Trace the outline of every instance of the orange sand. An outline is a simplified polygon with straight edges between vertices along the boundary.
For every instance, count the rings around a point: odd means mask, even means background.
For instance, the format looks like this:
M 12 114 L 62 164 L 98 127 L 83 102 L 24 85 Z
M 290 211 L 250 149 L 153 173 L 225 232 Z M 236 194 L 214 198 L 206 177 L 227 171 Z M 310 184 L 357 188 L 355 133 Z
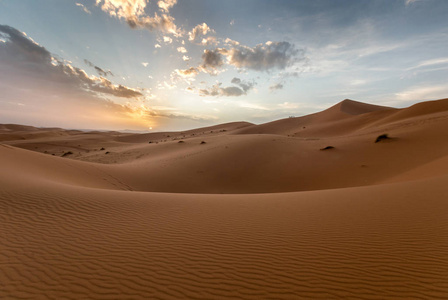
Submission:
M 312 298 L 377 299 L 444 299 L 448 293 L 448 99 L 421 103 L 405 109 L 393 109 L 346 100 L 320 113 L 258 125 L 243 122 L 226 124 L 183 132 L 132 134 L 71 131 L 60 129 L 42 129 L 18 125 L 0 125 L 0 299 L 308 299 Z M 375 144 L 376 137 L 386 133 L 390 138 Z M 334 149 L 319 150 L 329 146 Z

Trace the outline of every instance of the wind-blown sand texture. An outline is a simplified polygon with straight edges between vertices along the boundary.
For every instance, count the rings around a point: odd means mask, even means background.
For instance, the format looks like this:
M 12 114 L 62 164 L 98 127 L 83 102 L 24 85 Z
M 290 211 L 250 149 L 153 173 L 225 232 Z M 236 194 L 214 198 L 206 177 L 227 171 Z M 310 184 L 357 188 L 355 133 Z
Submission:
M 18 125 L 0 125 L 0 299 L 334 299 L 447 299 L 448 290 L 448 99 L 420 103 L 406 109 L 395 109 L 346 100 L 320 113 L 258 125 L 241 122 L 181 132 L 139 134 L 126 134 L 115 132 L 86 132 L 58 129 L 43 129 Z M 387 134 L 390 138 L 374 143 L 380 134 Z

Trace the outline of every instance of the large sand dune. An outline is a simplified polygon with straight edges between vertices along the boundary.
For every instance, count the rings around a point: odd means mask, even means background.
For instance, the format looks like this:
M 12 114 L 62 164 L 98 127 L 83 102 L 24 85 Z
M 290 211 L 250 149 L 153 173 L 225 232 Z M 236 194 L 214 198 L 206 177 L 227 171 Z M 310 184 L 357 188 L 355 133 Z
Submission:
M 445 299 L 448 294 L 448 133 L 448 99 L 421 103 L 405 109 L 396 109 L 346 100 L 320 113 L 258 125 L 240 122 L 182 132 L 156 133 L 138 135 L 113 132 L 86 132 L 15 125 L 0 125 L 0 248 L 0 299 L 308 299 L 313 298 L 392 299 Z M 375 143 L 378 135 L 388 134 L 388 138 Z

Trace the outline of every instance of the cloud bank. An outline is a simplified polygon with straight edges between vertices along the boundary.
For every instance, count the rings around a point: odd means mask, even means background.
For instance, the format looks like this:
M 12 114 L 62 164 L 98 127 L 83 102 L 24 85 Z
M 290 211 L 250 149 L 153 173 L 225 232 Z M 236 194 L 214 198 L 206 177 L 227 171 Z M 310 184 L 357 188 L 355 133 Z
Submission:
M 121 85 L 115 85 L 109 80 L 103 77 L 90 76 L 83 70 L 70 64 L 57 59 L 44 47 L 40 45 L 15 28 L 5 25 L 0 25 L 0 35 L 5 42 L 0 44 L 0 60 L 16 73 L 18 72 L 29 77 L 35 77 L 41 80 L 46 79 L 57 82 L 63 83 L 73 89 L 79 89 L 93 93 L 100 93 L 113 95 L 118 97 L 131 98 L 142 96 L 142 93 L 137 90 Z M 89 61 L 85 60 L 86 63 L 91 66 L 101 75 L 112 75 L 112 72 L 101 69 Z

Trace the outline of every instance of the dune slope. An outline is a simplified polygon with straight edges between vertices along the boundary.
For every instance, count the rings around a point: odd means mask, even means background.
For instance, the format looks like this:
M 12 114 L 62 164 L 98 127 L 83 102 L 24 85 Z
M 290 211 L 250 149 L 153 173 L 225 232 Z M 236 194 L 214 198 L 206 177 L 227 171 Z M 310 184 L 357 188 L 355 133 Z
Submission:
M 446 275 L 448 269 L 447 176 L 429 180 L 368 187 L 296 193 L 252 195 L 199 195 L 126 192 L 82 188 L 28 179 L 22 187 L 0 189 L 0 202 L 2 237 L 0 260 L 1 298 L 128 299 L 267 299 L 316 298 L 327 299 L 444 298 L 448 290 Z
M 444 299 L 448 293 L 448 189 L 447 99 L 396 110 L 346 100 L 321 113 L 259 125 L 232 123 L 195 131 L 146 135 L 37 129 L 10 125 L 0 126 L 0 134 L 9 138 L 0 145 L 0 299 L 366 299 Z M 389 137 L 375 143 L 377 136 L 387 133 Z

